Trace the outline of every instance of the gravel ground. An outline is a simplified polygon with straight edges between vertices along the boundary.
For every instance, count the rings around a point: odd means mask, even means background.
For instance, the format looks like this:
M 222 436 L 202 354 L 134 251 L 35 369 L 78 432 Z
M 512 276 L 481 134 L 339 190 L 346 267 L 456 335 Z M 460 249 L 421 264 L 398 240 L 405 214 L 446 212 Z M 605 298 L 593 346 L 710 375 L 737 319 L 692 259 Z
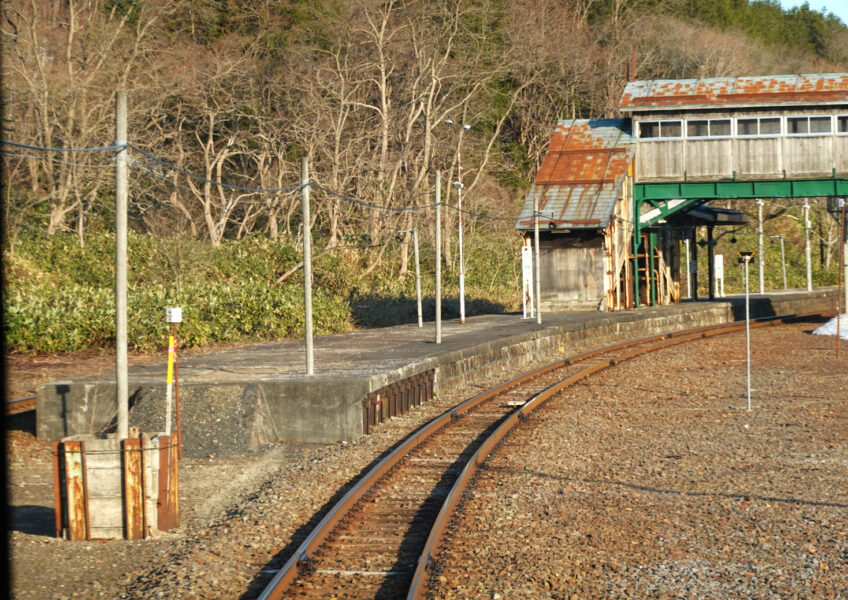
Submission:
M 511 458 L 498 456 L 484 472 L 485 477 L 504 477 L 495 489 L 482 482 L 465 515 L 487 515 L 467 525 L 491 540 L 456 554 L 457 565 L 445 570 L 444 598 L 595 598 L 644 597 L 691 598 L 848 598 L 848 502 L 845 483 L 848 478 L 848 378 L 845 360 L 834 362 L 833 339 L 806 335 L 809 324 L 786 328 L 754 330 L 754 412 L 744 412 L 744 338 L 734 336 L 702 341 L 696 350 L 678 349 L 625 364 L 614 381 L 603 376 L 567 395 L 560 406 L 531 420 L 548 423 L 548 429 L 522 427 L 521 450 Z M 492 380 L 438 399 L 384 425 L 356 443 L 327 446 L 280 445 L 257 457 L 182 460 L 181 467 L 182 527 L 175 533 L 144 541 L 69 542 L 53 538 L 52 474 L 48 445 L 19 430 L 6 432 L 13 598 L 251 598 L 264 586 L 281 557 L 287 557 L 324 510 L 376 459 L 413 428 L 466 397 L 496 382 Z
M 480 469 L 467 503 L 454 521 L 455 538 L 441 559 L 446 561 L 437 598 L 660 598 L 664 599 L 773 598 L 848 598 L 848 359 L 835 360 L 834 339 L 809 335 L 810 324 L 752 330 L 752 412 L 747 411 L 744 334 L 723 336 L 637 358 L 562 394 L 523 426 Z

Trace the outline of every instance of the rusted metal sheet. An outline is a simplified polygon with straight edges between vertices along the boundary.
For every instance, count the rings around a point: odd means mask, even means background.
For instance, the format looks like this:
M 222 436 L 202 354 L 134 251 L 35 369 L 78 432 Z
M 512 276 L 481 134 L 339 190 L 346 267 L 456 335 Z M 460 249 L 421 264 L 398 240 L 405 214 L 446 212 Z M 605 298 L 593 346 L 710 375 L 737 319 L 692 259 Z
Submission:
M 6 401 L 5 408 L 5 415 L 15 415 L 36 410 L 36 395 L 25 397 Z
M 144 481 L 142 440 L 138 437 L 122 440 L 123 484 L 124 506 L 124 539 L 144 539 L 146 527 L 144 509 Z
M 64 487 L 65 493 L 65 510 L 67 517 L 67 523 L 68 539 L 75 541 L 88 539 L 87 498 L 85 477 L 84 442 L 78 441 L 66 441 L 61 444 L 64 463 L 65 483 Z
M 175 450 L 176 448 L 174 436 L 163 435 L 159 437 L 159 463 L 157 528 L 162 531 L 168 531 L 178 526 L 178 496 L 174 492 L 178 491 L 178 482 L 174 472 L 176 464 L 172 465 L 172 457 L 176 456 Z
M 172 513 L 170 522 L 172 528 L 178 528 L 180 524 L 179 479 L 179 455 L 180 451 L 179 440 L 179 435 L 177 438 L 170 446 L 169 451 L 169 462 L 168 466 L 169 470 L 169 502 Z
M 394 416 L 398 416 L 407 413 L 412 407 L 420 405 L 432 397 L 433 383 L 436 370 L 429 370 L 388 385 L 366 395 L 362 402 L 363 412 L 363 434 L 369 434 L 375 426 Z
M 632 81 L 627 83 L 619 106 L 626 111 L 656 110 L 666 108 L 701 108 L 722 105 L 742 106 L 747 105 L 802 105 L 808 103 L 840 103 L 848 101 L 848 73 L 820 74 L 673 80 L 652 80 Z
M 63 532 L 65 496 L 62 481 L 64 481 L 64 466 L 60 456 L 60 441 L 55 441 L 51 443 L 52 451 L 53 473 L 54 499 L 55 527 L 55 533 L 56 537 L 62 537 Z
M 534 228 L 533 207 L 537 202 L 540 214 L 539 227 L 548 228 L 551 224 L 557 229 L 601 229 L 609 223 L 620 190 L 634 156 L 633 149 L 634 138 L 630 134 L 628 122 L 623 119 L 579 119 L 559 122 L 518 218 L 516 229 L 529 230 Z

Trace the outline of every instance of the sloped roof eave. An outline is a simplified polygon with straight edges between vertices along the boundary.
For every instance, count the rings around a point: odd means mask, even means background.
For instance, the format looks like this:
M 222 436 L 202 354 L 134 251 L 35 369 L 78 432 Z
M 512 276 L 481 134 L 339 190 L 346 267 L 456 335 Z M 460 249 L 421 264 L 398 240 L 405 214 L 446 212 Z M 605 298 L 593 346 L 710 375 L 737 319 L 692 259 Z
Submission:
M 533 230 L 533 205 L 537 202 L 541 214 L 540 227 L 546 228 L 552 222 L 560 229 L 596 230 L 606 228 L 609 224 L 625 178 L 634 157 L 635 139 L 630 135 L 629 119 L 580 119 L 559 121 L 542 162 L 524 202 L 516 223 L 516 230 Z

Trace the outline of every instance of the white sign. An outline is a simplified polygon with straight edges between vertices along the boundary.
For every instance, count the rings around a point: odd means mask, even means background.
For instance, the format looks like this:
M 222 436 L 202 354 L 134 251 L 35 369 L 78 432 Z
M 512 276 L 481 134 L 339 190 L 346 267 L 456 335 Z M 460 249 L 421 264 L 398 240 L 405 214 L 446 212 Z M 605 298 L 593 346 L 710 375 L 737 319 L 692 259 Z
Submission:
M 533 270 L 532 246 L 522 246 L 522 282 L 523 314 L 524 318 L 528 318 L 528 306 L 529 308 L 529 317 L 534 317 Z
M 182 322 L 182 316 L 181 307 L 175 307 L 171 308 L 166 308 L 166 321 L 169 323 L 178 323 Z
M 716 285 L 716 292 L 719 297 L 725 297 L 723 284 L 724 282 L 724 268 L 723 255 L 717 254 L 714 257 L 714 274 Z

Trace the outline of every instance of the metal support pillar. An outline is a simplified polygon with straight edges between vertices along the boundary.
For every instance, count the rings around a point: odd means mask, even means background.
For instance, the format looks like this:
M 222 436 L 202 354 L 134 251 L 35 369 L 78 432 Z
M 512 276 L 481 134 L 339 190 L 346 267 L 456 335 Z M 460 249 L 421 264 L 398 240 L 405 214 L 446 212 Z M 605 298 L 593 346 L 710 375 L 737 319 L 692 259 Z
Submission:
M 811 262 L 810 234 L 809 205 L 809 201 L 805 199 L 803 207 L 803 213 L 805 236 L 805 248 L 806 270 L 807 291 L 812 291 Z
M 692 300 L 697 301 L 698 299 L 698 255 L 697 232 L 697 227 L 692 227 L 692 241 L 691 245 L 692 253 L 692 262 L 694 266 L 692 274 Z
M 764 295 L 764 253 L 763 242 L 764 238 L 763 221 L 763 207 L 764 203 L 762 199 L 757 199 L 758 211 L 758 259 L 759 281 L 759 293 Z
M 653 275 L 656 271 L 656 266 L 654 263 L 654 252 L 657 246 L 657 234 L 653 232 L 648 232 L 648 261 L 650 265 L 648 272 L 648 280 L 651 292 L 651 306 L 657 306 L 657 278 Z
M 709 290 L 709 300 L 715 300 L 716 295 L 715 284 L 715 260 L 714 249 L 713 226 L 708 224 L 707 229 L 708 266 Z

